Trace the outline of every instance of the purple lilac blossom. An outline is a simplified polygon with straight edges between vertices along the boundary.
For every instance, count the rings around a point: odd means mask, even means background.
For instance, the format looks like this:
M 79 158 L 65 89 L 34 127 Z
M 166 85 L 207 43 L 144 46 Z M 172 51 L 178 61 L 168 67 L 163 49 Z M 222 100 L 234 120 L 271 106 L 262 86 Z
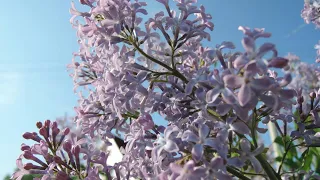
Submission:
M 32 140 L 37 143 L 31 146 L 22 143 L 21 149 L 23 152 L 16 161 L 19 171 L 13 174 L 13 179 L 21 179 L 24 174 L 43 174 L 42 179 L 69 179 L 76 176 L 81 179 L 96 180 L 102 175 L 116 179 L 213 179 L 249 178 L 253 170 L 260 177 L 281 178 L 280 172 L 287 173 L 283 169 L 276 173 L 267 168 L 270 160 L 261 161 L 265 154 L 264 146 L 256 144 L 260 133 L 266 133 L 268 129 L 257 127 L 262 123 L 275 123 L 279 120 L 284 124 L 295 123 L 299 127 L 288 132 L 292 139 L 299 139 L 310 146 L 319 144 L 319 134 L 313 130 L 319 127 L 319 83 L 320 69 L 301 62 L 296 56 L 279 57 L 275 44 L 266 41 L 259 48 L 256 44 L 257 39 L 271 37 L 271 33 L 265 32 L 265 28 L 251 28 L 242 26 L 237 29 L 245 34 L 241 42 L 245 52 L 235 51 L 224 53 L 223 49 L 235 49 L 234 43 L 225 41 L 213 48 L 203 46 L 202 41 L 211 39 L 209 32 L 213 30 L 212 16 L 207 13 L 204 6 L 198 7 L 197 0 L 176 0 L 177 11 L 170 7 L 168 0 L 155 0 L 163 6 L 164 11 L 157 12 L 153 17 L 145 20 L 147 3 L 139 0 L 80 0 L 80 4 L 90 7 L 89 12 L 81 12 L 77 10 L 75 3 L 71 4 L 70 12 L 72 16 L 70 22 L 77 32 L 79 51 L 75 52 L 71 64 L 67 66 L 74 83 L 74 90 L 79 96 L 78 104 L 74 109 L 77 114 L 74 119 L 81 131 L 76 134 L 67 129 L 62 130 L 57 122 L 36 123 L 40 133 L 24 133 L 23 138 Z M 123 137 L 126 146 L 121 148 L 122 160 L 111 166 L 106 163 L 110 154 L 97 148 L 97 138 L 103 140 L 108 145 L 108 139 L 117 136 Z M 307 23 L 313 22 L 318 27 L 320 22 L 317 14 L 318 4 L 315 0 L 312 4 L 306 2 L 301 15 Z M 151 116 L 158 113 L 169 124 L 165 127 L 160 125 L 158 119 Z M 313 170 L 305 173 L 307 178 L 312 176 Z M 285 71 L 283 77 L 278 75 L 277 70 Z M 308 125 L 304 120 L 310 115 L 311 120 Z M 294 116 L 293 108 L 299 113 L 299 117 Z M 23 159 L 33 161 L 23 165 Z M 266 53 L 272 53 L 272 57 L 266 57 Z M 85 20 L 81 22 L 77 18 Z M 284 129 L 279 128 L 281 133 Z

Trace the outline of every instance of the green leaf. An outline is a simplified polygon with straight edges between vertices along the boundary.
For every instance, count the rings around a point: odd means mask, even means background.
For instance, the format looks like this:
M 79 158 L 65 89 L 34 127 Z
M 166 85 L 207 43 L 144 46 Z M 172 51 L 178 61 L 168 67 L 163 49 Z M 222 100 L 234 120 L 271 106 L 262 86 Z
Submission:
M 299 111 L 295 111 L 294 114 L 294 116 L 298 123 L 300 120 L 300 116 Z
M 205 62 L 202 58 L 200 61 L 200 65 L 199 63 L 200 67 L 201 67 L 205 65 Z
M 221 121 L 222 121 L 221 117 L 218 113 L 213 110 L 208 108 L 207 110 L 209 114 L 217 118 Z
M 309 149 L 307 149 L 301 154 L 300 159 L 302 161 L 308 153 Z
M 274 159 L 278 162 L 281 162 L 282 158 L 283 157 L 279 156 Z
M 304 161 L 303 168 L 302 169 L 306 171 L 309 171 L 311 168 L 311 166 L 313 155 L 312 156 L 309 152 Z
M 280 136 L 276 137 L 276 138 L 274 142 L 284 147 L 284 145 L 283 140 L 281 136 Z
M 291 158 L 290 160 L 290 158 L 286 158 L 285 162 L 283 163 L 292 169 L 297 169 L 301 166 L 297 161 L 293 161 L 295 160 Z
M 270 148 L 264 148 L 264 149 L 262 153 L 267 153 L 269 149 Z
M 289 152 L 288 153 L 288 158 L 298 158 L 298 156 L 297 149 L 295 148 L 290 148 Z

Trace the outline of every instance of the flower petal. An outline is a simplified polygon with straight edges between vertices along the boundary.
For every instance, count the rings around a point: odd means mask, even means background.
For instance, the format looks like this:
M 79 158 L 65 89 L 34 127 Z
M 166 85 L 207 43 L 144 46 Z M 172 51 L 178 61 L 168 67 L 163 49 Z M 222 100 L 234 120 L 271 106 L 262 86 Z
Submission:
M 249 61 L 248 57 L 242 54 L 242 55 L 237 56 L 237 58 L 235 59 L 233 64 L 235 68 L 240 69 L 244 67 Z
M 251 154 L 253 156 L 255 156 L 260 154 L 264 151 L 264 147 L 265 146 L 261 145 L 259 146 L 258 147 L 258 148 L 254 150 Z
M 229 75 L 225 75 L 223 78 L 223 80 L 227 87 L 232 88 L 236 88 L 240 87 L 243 83 L 245 83 L 243 78 L 236 75 L 230 74 Z
M 171 140 L 167 140 L 165 146 L 164 145 L 164 150 L 166 150 L 168 152 L 175 152 L 179 150 L 179 148 L 175 142 Z
M 275 45 L 271 43 L 265 43 L 261 46 L 260 47 L 258 51 L 257 56 L 261 58 L 262 57 L 268 52 L 273 50 L 275 49 Z
M 229 166 L 230 165 L 237 167 L 241 167 L 244 166 L 244 161 L 237 157 L 231 157 L 233 158 L 229 158 L 227 161 Z
M 217 99 L 220 94 L 221 90 L 220 87 L 216 87 L 210 90 L 206 93 L 206 99 L 207 103 L 212 103 Z
M 201 144 L 197 144 L 193 147 L 192 152 L 192 156 L 196 162 L 200 161 L 202 157 L 203 153 L 203 145 Z
M 241 149 L 243 152 L 250 153 L 251 152 L 251 148 L 250 143 L 248 140 L 243 138 L 242 140 L 241 138 L 240 145 Z
M 199 131 L 199 136 L 201 140 L 204 140 L 208 135 L 210 131 L 209 127 L 206 125 L 204 124 L 200 126 Z
M 192 132 L 193 131 L 188 130 L 184 132 L 181 139 L 184 141 L 188 141 L 196 143 L 199 141 L 199 137 Z
M 246 84 L 245 84 L 243 85 L 242 85 L 239 91 L 238 96 L 239 104 L 242 106 L 246 105 L 251 99 L 252 95 L 251 94 L 252 92 L 250 87 Z
M 226 88 L 222 91 L 222 97 L 224 101 L 228 104 L 236 104 L 237 102 L 236 98 L 237 99 L 235 95 L 230 89 Z
M 246 52 L 250 54 L 254 53 L 255 49 L 255 42 L 253 38 L 249 37 L 244 37 L 242 41 L 242 44 Z
M 182 171 L 183 170 L 182 167 L 181 167 L 175 163 L 171 163 L 170 166 L 171 171 L 176 174 L 180 174 Z
M 195 80 L 190 80 L 192 81 L 188 82 L 187 86 L 186 84 L 185 93 L 188 95 L 190 95 L 192 91 L 194 86 L 195 86 L 196 82 Z
M 216 109 L 216 111 L 219 115 L 224 116 L 225 115 L 230 111 L 231 107 L 229 104 L 219 104 Z
M 276 57 L 272 59 L 271 60 L 268 64 L 269 67 L 280 68 L 285 68 L 283 67 L 287 66 L 289 60 L 285 58 L 280 57 Z
M 249 134 L 250 130 L 247 125 L 243 122 L 242 121 L 238 121 L 236 122 L 231 125 L 230 125 L 235 132 L 242 134 Z
M 250 155 L 249 160 L 250 160 L 253 167 L 256 173 L 258 173 L 262 171 L 262 167 L 260 163 L 255 157 L 251 156 Z

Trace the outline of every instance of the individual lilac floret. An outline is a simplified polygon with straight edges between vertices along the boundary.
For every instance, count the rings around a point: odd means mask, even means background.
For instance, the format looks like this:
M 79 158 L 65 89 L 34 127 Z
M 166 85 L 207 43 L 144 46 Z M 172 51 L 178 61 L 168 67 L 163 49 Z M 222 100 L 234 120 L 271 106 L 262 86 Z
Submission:
M 148 130 L 153 129 L 155 125 L 153 121 L 152 116 L 149 114 L 146 113 L 142 115 L 136 120 L 140 123 L 144 130 Z
M 210 168 L 208 177 L 209 175 L 210 179 L 212 177 L 216 177 L 217 179 L 230 180 L 232 179 L 227 173 L 225 161 L 223 158 L 218 156 L 212 159 L 211 159 L 209 167 Z
M 320 28 L 320 4 L 316 1 L 312 1 L 312 4 L 310 0 L 305 0 L 305 2 L 303 10 L 301 12 L 301 16 L 308 25 L 311 22 L 315 24 L 316 28 Z
M 199 131 L 198 135 L 194 134 L 192 131 L 188 130 L 184 132 L 182 136 L 182 140 L 185 141 L 196 143 L 193 148 L 192 151 L 192 155 L 193 157 L 197 162 L 201 160 L 202 157 L 204 152 L 204 146 L 208 146 L 214 148 L 216 147 L 214 143 L 214 139 L 212 138 L 207 138 L 208 134 L 209 136 L 210 131 L 209 127 L 206 125 L 199 125 Z
M 303 138 L 307 145 L 311 145 L 312 143 L 311 137 L 310 136 L 314 134 L 314 131 L 312 130 L 308 130 L 305 128 L 305 124 L 300 122 L 296 124 L 298 125 L 298 130 L 292 131 L 290 136 L 293 138 Z
M 191 160 L 190 160 L 182 167 L 174 163 L 172 163 L 170 164 L 170 168 L 173 173 L 172 179 L 181 180 L 190 180 L 199 179 L 205 175 L 205 168 L 199 167 L 195 167 L 195 162 Z
M 180 149 L 179 148 L 175 141 L 172 139 L 171 134 L 178 131 L 179 129 L 178 127 L 174 126 L 170 126 L 166 128 L 164 132 L 164 138 L 160 135 L 158 135 L 158 137 L 156 141 L 155 142 L 155 146 L 153 150 L 153 154 L 154 152 L 156 156 L 159 157 L 162 151 L 164 150 L 171 153 L 176 152 Z
M 249 160 L 251 163 L 253 167 L 253 168 L 257 173 L 261 171 L 262 169 L 262 167 L 260 163 L 256 158 L 255 156 L 261 154 L 263 152 L 264 148 L 263 146 L 259 146 L 258 148 L 253 151 L 251 151 L 251 146 L 250 142 L 246 139 L 241 139 L 240 144 L 241 150 L 240 155 L 240 159 L 244 161 Z
M 314 46 L 316 47 L 314 47 L 317 51 L 316 52 L 317 56 L 316 57 L 316 63 L 320 63 L 320 40 L 319 43 Z
M 17 164 L 19 171 L 15 172 L 12 177 L 14 179 L 20 179 L 26 174 L 37 174 L 42 175 L 42 180 L 49 179 L 55 179 L 68 180 L 72 177 L 77 175 L 81 178 L 86 177 L 82 175 L 91 172 L 82 172 L 86 169 L 81 168 L 81 162 L 82 154 L 86 154 L 86 151 L 83 150 L 82 145 L 87 145 L 86 139 L 81 139 L 74 134 L 69 135 L 71 129 L 67 128 L 62 131 L 60 129 L 57 122 L 52 122 L 48 120 L 43 124 L 39 122 L 36 124 L 39 129 L 39 133 L 41 137 L 36 133 L 25 133 L 23 136 L 24 138 L 34 140 L 36 144 L 29 146 L 25 144 L 21 145 L 22 154 L 17 160 Z M 92 161 L 105 167 L 106 161 L 106 157 L 104 162 L 96 161 L 90 157 L 86 159 L 88 163 L 87 167 Z M 108 174 L 110 170 L 105 168 L 104 173 Z M 23 159 L 28 160 L 28 163 L 23 164 Z M 100 159 L 103 157 L 101 154 Z M 99 179 L 99 176 L 95 177 Z

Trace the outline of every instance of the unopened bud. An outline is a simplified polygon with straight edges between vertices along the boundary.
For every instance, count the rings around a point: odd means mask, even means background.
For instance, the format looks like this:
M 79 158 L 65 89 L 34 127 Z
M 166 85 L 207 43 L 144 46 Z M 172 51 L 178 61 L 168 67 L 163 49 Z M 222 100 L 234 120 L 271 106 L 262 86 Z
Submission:
M 50 127 L 51 121 L 50 120 L 46 120 L 45 122 L 45 126 L 48 127 Z
M 21 147 L 21 151 L 30 150 L 30 146 L 26 145 L 27 144 L 22 144 Z
M 54 129 L 58 128 L 58 125 L 56 121 L 52 123 L 52 129 Z
M 33 169 L 34 165 L 31 163 L 26 163 L 24 166 L 25 171 L 26 170 L 30 170 Z
M 311 99 L 317 98 L 316 97 L 316 93 L 315 92 L 311 92 L 309 95 Z
M 269 63 L 268 66 L 270 67 L 281 68 L 285 68 L 283 67 L 287 66 L 288 62 L 288 59 L 280 57 L 275 57 L 277 58 L 273 58 Z
M 39 127 L 39 129 L 43 126 L 42 122 L 37 122 L 36 125 L 38 129 Z
M 70 129 L 69 128 L 66 128 L 65 130 L 64 128 L 63 135 L 66 136 L 70 133 Z
M 70 152 L 72 147 L 72 145 L 69 141 L 65 141 L 63 144 L 63 148 L 66 152 Z
M 39 131 L 40 135 L 41 135 L 45 138 L 48 138 L 48 133 L 46 127 L 42 127 L 42 129 L 41 127 Z
M 70 180 L 71 179 L 65 172 L 59 171 L 57 174 L 56 178 L 60 180 Z
M 32 133 L 28 132 L 27 132 L 23 134 L 23 138 L 28 139 L 32 139 L 34 136 Z
M 79 145 L 76 146 L 72 148 L 72 153 L 76 156 L 77 156 L 81 153 L 80 152 L 81 149 Z
M 30 150 L 25 150 L 23 153 L 24 158 L 32 160 L 33 158 L 34 160 L 34 155 L 32 154 Z
M 63 164 L 63 163 L 62 159 L 58 156 L 56 156 L 55 155 L 54 160 L 57 164 Z
M 301 96 L 297 98 L 297 102 L 300 104 L 302 104 L 304 102 L 304 98 L 305 97 Z

